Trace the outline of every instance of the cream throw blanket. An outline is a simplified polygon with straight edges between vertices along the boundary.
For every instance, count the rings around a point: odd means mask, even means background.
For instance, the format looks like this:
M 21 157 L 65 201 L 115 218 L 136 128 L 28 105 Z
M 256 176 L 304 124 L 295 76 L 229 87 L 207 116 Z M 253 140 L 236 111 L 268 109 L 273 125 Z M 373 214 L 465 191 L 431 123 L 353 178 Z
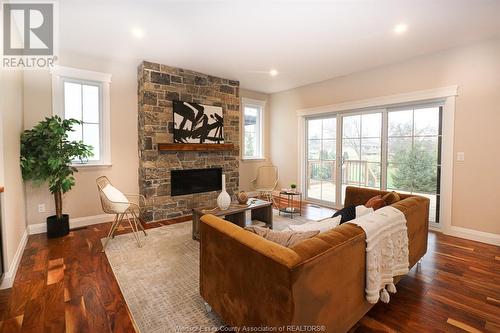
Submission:
M 366 297 L 367 301 L 373 304 L 378 302 L 379 298 L 383 303 L 388 303 L 390 299 L 388 292 L 395 293 L 396 289 L 393 281 L 393 277 L 405 274 L 409 271 L 408 250 L 408 241 L 406 219 L 403 213 L 397 209 L 391 206 L 386 206 L 372 213 L 348 222 L 359 226 L 366 232 Z

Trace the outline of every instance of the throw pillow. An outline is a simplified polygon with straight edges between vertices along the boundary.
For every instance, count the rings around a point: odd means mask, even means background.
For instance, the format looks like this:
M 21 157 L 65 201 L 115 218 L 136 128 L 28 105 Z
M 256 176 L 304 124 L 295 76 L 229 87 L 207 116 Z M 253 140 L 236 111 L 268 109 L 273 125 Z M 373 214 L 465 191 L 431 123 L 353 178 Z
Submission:
M 383 196 L 382 197 L 385 203 L 385 205 L 390 205 L 401 200 L 399 194 L 393 191 L 388 193 Z
M 262 227 L 258 226 L 246 226 L 245 230 L 252 232 L 268 240 L 276 243 L 283 246 L 287 247 L 291 247 L 302 241 L 313 237 L 320 233 L 318 230 L 304 232 L 288 231 L 277 231 Z
M 120 191 L 113 186 L 109 184 L 107 184 L 102 190 L 102 191 L 109 201 L 110 201 L 111 209 L 118 213 L 122 213 L 126 211 L 130 205 L 128 200 L 126 196 Z
M 375 210 L 376 210 L 385 206 L 385 201 L 383 200 L 381 195 L 377 195 L 377 196 L 370 198 L 365 204 L 366 207 L 368 208 L 372 208 Z
M 356 207 L 354 206 L 347 206 L 349 207 L 345 207 L 335 212 L 332 217 L 335 217 L 340 216 L 341 218 L 340 223 L 338 224 L 342 224 L 348 221 L 352 220 L 356 218 Z
M 335 216 L 337 217 L 327 218 L 319 221 L 315 221 L 309 222 L 299 225 L 289 225 L 288 228 L 293 231 L 300 231 L 302 232 L 311 231 L 315 230 L 320 232 L 324 232 L 334 228 L 339 225 L 339 224 L 341 220 L 341 216 Z

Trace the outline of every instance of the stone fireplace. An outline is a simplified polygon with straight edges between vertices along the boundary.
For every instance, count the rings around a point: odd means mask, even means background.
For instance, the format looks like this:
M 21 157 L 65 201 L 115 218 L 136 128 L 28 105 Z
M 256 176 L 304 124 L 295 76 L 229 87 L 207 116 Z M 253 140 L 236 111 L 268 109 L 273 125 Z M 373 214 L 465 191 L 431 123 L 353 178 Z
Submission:
M 190 215 L 192 209 L 206 206 L 215 208 L 218 191 L 171 196 L 171 170 L 177 170 L 221 168 L 226 177 L 226 190 L 232 197 L 237 192 L 239 184 L 239 147 L 240 143 L 239 126 L 240 115 L 239 82 L 192 71 L 144 61 L 138 68 L 138 123 L 139 157 L 139 181 L 140 193 L 146 197 L 147 203 L 151 208 L 142 216 L 146 222 L 165 220 Z M 173 113 L 172 102 L 177 100 L 222 107 L 224 123 L 224 143 L 235 145 L 233 149 L 225 151 L 191 151 L 187 150 L 167 151 L 158 148 L 159 144 L 173 143 Z

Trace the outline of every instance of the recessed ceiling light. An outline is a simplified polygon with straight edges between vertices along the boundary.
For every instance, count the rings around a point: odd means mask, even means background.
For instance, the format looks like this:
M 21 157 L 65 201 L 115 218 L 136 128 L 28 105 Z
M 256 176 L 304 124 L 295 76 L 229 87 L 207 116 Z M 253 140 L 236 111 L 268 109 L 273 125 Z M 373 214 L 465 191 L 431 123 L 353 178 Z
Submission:
M 395 26 L 393 30 L 395 34 L 402 34 L 406 32 L 408 28 L 407 24 L 401 23 Z
M 143 38 L 144 34 L 143 30 L 141 28 L 135 27 L 131 29 L 131 32 L 134 37 L 138 39 L 139 39 Z
M 269 72 L 270 75 L 272 76 L 276 76 L 278 75 L 278 71 L 275 69 L 271 69 Z

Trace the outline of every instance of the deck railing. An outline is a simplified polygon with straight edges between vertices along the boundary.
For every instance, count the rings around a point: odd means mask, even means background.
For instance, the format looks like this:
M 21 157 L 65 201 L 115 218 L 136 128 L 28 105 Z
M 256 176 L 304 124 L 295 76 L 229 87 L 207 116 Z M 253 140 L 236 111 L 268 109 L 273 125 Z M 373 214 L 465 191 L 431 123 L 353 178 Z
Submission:
M 369 166 L 368 161 L 346 160 L 342 165 L 342 183 L 345 185 L 358 185 L 367 186 L 371 184 L 378 184 L 379 180 L 378 177 Z M 336 178 L 336 161 L 308 161 L 308 170 L 307 185 L 309 189 L 310 181 L 326 181 L 335 184 Z

